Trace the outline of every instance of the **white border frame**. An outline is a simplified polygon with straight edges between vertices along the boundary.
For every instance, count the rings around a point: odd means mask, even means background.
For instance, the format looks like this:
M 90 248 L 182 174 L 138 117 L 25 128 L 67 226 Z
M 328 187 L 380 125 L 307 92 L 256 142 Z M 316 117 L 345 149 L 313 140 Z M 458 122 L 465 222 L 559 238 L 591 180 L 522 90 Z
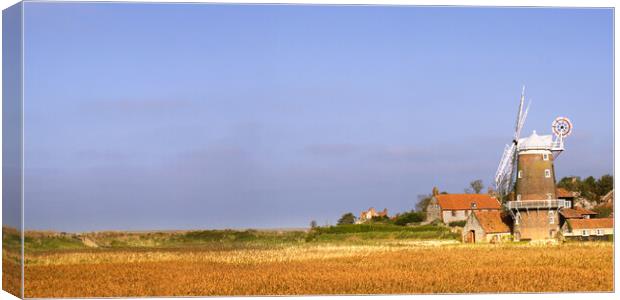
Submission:
M 617 164 L 615 157 L 617 146 L 615 136 L 616 130 L 619 126 L 615 121 L 615 116 L 620 110 L 615 105 L 615 89 L 620 83 L 615 75 L 617 62 L 615 58 L 617 53 L 616 38 L 618 31 L 618 26 L 615 20 L 615 9 L 617 5 L 616 1 L 602 0 L 585 1 L 581 0 L 523 0 L 519 1 L 511 0 L 494 1 L 490 0 L 444 0 L 440 1 L 420 0 L 407 1 L 403 0 L 326 0 L 289 0 L 281 1 L 249 0 L 239 0 L 187 1 L 179 0 L 157 1 L 140 0 L 128 1 L 117 0 L 103 1 L 82 1 L 63 0 L 55 2 L 139 2 L 162 3 L 196 3 L 249 4 L 308 4 L 331 5 L 410 5 L 433 6 L 478 6 L 501 7 L 547 7 L 570 8 L 582 7 L 599 8 L 614 8 L 614 125 L 614 165 L 615 187 L 617 180 Z M 614 299 L 615 295 L 611 293 L 566 293 L 562 294 L 500 294 L 440 295 L 415 295 L 414 297 L 422 299 L 494 299 L 498 297 L 512 299 L 524 299 L 556 297 L 564 299 L 580 299 L 591 295 L 601 299 Z M 411 295 L 380 295 L 376 296 L 306 296 L 305 299 L 360 299 L 364 298 L 381 299 L 385 298 L 396 299 L 411 299 Z M 0 8 L 4 9 L 20 1 L 14 0 L 0 0 Z M 15 297 L 4 291 L 0 291 L 0 299 L 15 299 Z M 618 265 L 615 261 L 618 253 L 618 247 L 614 247 L 614 265 L 615 263 L 614 275 L 618 273 Z M 265 299 L 300 298 L 298 297 L 260 297 Z M 52 2 L 39 0 L 27 0 L 24 2 Z M 614 276 L 614 287 L 618 287 L 617 276 Z M 233 297 L 216 297 L 226 299 L 233 299 Z M 178 298 L 157 298 L 161 299 L 180 299 Z M 22 207 L 22 221 L 23 219 L 23 205 Z M 119 298 L 123 299 L 134 299 L 132 298 Z M 2 184 L 0 179 L 0 189 Z M 0 160 L 0 169 L 2 164 Z M 203 298 L 208 299 L 213 297 Z

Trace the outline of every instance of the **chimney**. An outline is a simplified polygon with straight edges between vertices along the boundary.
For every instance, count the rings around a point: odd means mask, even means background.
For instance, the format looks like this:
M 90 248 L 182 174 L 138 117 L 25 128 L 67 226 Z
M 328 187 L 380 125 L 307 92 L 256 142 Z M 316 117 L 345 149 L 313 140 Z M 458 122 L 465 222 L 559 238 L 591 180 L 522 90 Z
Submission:
M 435 196 L 439 195 L 439 189 L 437 187 L 433 187 L 432 194 L 434 196 Z

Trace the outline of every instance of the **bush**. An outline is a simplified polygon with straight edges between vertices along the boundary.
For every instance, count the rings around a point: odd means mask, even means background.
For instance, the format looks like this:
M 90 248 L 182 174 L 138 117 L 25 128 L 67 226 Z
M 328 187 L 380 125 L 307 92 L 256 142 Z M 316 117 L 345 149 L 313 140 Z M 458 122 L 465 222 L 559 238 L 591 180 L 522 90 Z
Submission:
M 341 225 L 337 226 L 321 227 L 315 228 L 314 232 L 318 234 L 336 234 L 368 232 L 391 232 L 402 231 L 413 232 L 432 231 L 443 230 L 442 228 L 435 226 L 431 225 L 427 225 L 410 227 L 405 227 L 396 225 L 388 224 L 374 224 L 371 223 L 367 224 L 363 224 Z
M 367 223 L 367 224 L 344 225 L 325 227 L 319 227 L 312 230 L 306 238 L 306 242 L 317 241 L 352 241 L 367 240 L 396 239 L 457 239 L 460 235 L 453 233 L 447 228 L 430 225 L 416 226 L 403 226 L 388 224 Z
M 596 207 L 592 210 L 598 213 L 596 217 L 597 218 L 606 218 L 610 216 L 612 211 L 613 210 L 609 207 L 601 206 L 597 207 Z
M 437 226 L 444 225 L 444 224 L 440 219 L 437 219 L 433 220 L 430 224 L 430 225 Z
M 78 249 L 86 247 L 79 238 L 75 237 L 49 236 L 44 237 L 40 237 L 36 238 L 30 237 L 25 237 L 24 242 L 25 242 L 24 247 L 28 250 L 35 250 L 70 249 Z
M 466 221 L 453 221 L 455 222 L 450 222 L 448 225 L 451 227 L 464 227 L 466 223 Z
M 423 212 L 418 212 L 412 211 L 400 215 L 395 218 L 394 223 L 394 224 L 402 226 L 404 226 L 411 223 L 418 223 L 424 221 L 427 215 Z
M 386 216 L 373 216 L 370 221 L 373 223 L 390 224 L 393 222 Z
M 243 230 L 236 230 L 227 229 L 223 230 L 207 230 L 191 231 L 180 235 L 176 235 L 162 241 L 164 243 L 169 245 L 190 244 L 220 244 L 259 243 L 283 243 L 303 241 L 306 236 L 306 232 L 300 231 L 258 231 L 253 229 Z

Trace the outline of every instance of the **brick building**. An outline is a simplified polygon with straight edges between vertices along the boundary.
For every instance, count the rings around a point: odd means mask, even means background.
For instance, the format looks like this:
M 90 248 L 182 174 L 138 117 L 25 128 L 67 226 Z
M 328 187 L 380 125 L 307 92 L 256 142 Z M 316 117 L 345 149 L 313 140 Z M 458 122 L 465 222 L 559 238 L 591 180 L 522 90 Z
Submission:
M 475 211 L 498 211 L 502 208 L 500 202 L 495 198 L 487 194 L 438 194 L 434 188 L 434 194 L 429 202 L 426 210 L 427 218 L 427 222 L 431 222 L 435 220 L 439 220 L 446 224 L 457 221 L 466 221 L 470 214 Z
M 505 214 L 498 210 L 493 210 L 489 211 L 475 211 L 470 214 L 464 227 L 462 233 L 464 242 L 472 243 L 481 242 L 499 242 L 505 238 L 509 238 L 511 234 L 511 217 L 507 214 Z

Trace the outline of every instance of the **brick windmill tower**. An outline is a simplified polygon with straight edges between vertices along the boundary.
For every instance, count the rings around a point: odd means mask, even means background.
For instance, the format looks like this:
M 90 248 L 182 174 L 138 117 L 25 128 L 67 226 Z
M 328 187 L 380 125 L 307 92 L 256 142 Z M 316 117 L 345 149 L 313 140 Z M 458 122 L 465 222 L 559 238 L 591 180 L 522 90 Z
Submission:
M 506 203 L 506 207 L 510 212 L 513 219 L 513 233 L 516 240 L 534 240 L 554 238 L 559 230 L 559 210 L 565 207 L 570 207 L 570 201 L 563 200 L 556 197 L 556 184 L 554 168 L 554 161 L 564 149 L 564 139 L 571 133 L 572 124 L 568 118 L 562 117 L 556 118 L 552 125 L 553 135 L 538 135 L 535 131 L 528 137 L 520 138 L 520 133 L 528 111 L 529 105 L 523 111 L 524 93 L 522 92 L 513 141 L 506 147 L 495 177 L 496 186 L 499 194 L 505 198 L 509 193 L 512 197 Z

